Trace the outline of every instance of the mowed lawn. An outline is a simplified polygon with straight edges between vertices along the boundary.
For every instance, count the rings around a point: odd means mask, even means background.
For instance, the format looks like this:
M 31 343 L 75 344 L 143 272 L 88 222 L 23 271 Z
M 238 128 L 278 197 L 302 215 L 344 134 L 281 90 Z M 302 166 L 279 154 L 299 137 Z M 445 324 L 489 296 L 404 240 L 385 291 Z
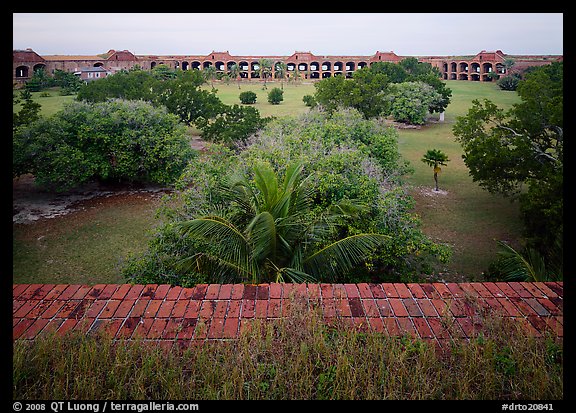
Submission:
M 519 100 L 517 93 L 500 91 L 495 84 L 474 82 L 449 81 L 448 85 L 453 91 L 452 102 L 446 111 L 445 123 L 434 123 L 419 129 L 400 129 L 399 146 L 401 153 L 415 169 L 415 173 L 406 179 L 417 202 L 415 210 L 422 218 L 424 232 L 435 240 L 448 243 L 453 247 L 453 261 L 442 270 L 447 272 L 446 278 L 458 281 L 479 279 L 495 256 L 497 239 L 517 241 L 521 230 L 517 206 L 500 196 L 489 194 L 473 182 L 461 158 L 462 152 L 460 145 L 455 141 L 451 129 L 457 116 L 465 114 L 474 99 L 488 98 L 500 106 L 508 107 Z M 158 202 L 135 200 L 133 202 L 105 202 L 90 209 L 89 213 L 80 213 L 26 225 L 15 225 L 13 231 L 13 282 L 66 283 L 101 283 L 120 282 L 119 267 L 125 255 L 145 250 L 150 230 L 155 224 L 154 210 Z M 281 82 L 267 82 L 267 89 L 261 81 L 241 82 L 239 90 L 236 82 L 214 84 L 219 96 L 225 104 L 240 104 L 239 92 L 251 90 L 257 94 L 257 103 L 253 106 L 259 110 L 262 116 L 294 116 L 308 111 L 302 100 L 303 95 L 315 93 L 312 83 L 284 84 L 284 101 L 277 106 L 267 103 L 267 94 L 274 87 L 282 87 Z M 447 191 L 446 195 L 431 196 L 425 195 L 434 185 L 431 169 L 419 160 L 432 147 L 447 152 L 451 160 L 439 176 L 440 189 Z M 33 93 L 33 98 L 42 104 L 42 112 L 46 117 L 58 111 L 64 102 L 72 100 L 73 96 L 59 96 L 57 91 L 50 90 L 51 97 L 39 97 L 39 93 Z
M 474 99 L 489 99 L 502 108 L 509 108 L 520 100 L 516 92 L 501 91 L 494 83 L 447 81 L 448 85 L 452 90 L 451 103 L 446 110 L 444 123 L 433 123 L 418 130 L 412 129 L 400 130 L 399 148 L 404 158 L 409 160 L 416 172 L 407 179 L 411 186 L 411 194 L 417 199 L 416 211 L 422 218 L 424 232 L 436 240 L 450 244 L 453 249 L 452 261 L 446 268 L 448 278 L 461 281 L 481 279 L 481 273 L 486 270 L 495 257 L 497 250 L 495 240 L 505 240 L 517 243 L 521 232 L 518 205 L 500 195 L 493 195 L 482 189 L 472 179 L 462 159 L 462 149 L 452 133 L 452 127 L 458 116 L 466 115 Z M 439 175 L 439 187 L 447 194 L 430 195 L 434 184 L 432 168 L 420 161 L 427 149 L 439 149 L 445 152 L 450 160 Z

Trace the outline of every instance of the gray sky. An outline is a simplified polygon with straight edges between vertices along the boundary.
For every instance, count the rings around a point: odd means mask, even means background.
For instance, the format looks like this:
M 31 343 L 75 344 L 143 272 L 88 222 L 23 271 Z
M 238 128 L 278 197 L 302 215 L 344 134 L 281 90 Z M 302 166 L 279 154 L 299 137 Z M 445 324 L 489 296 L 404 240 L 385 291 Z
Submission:
M 563 54 L 563 13 L 78 13 L 13 13 L 13 49 L 31 48 L 41 55 L 58 54 L 100 54 L 112 49 L 121 50 L 127 49 L 136 54 L 178 55 L 182 54 L 203 55 L 215 51 L 228 51 L 233 55 L 289 55 L 296 51 L 310 51 L 317 55 L 371 55 L 378 51 L 393 51 L 399 55 L 444 55 L 475 54 L 483 50 L 491 51 L 499 49 L 508 54 Z

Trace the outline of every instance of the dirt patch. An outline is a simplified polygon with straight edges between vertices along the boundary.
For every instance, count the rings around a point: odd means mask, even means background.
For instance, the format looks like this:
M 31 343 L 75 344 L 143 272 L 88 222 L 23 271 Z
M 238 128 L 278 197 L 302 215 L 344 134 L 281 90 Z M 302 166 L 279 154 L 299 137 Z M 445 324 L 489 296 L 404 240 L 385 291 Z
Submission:
M 133 198 L 139 198 L 143 195 L 154 197 L 159 197 L 168 192 L 169 188 L 152 185 L 106 185 L 98 183 L 92 183 L 84 185 L 75 190 L 59 193 L 50 192 L 42 190 L 36 186 L 32 175 L 24 175 L 13 180 L 13 224 L 29 224 L 41 220 L 59 217 L 77 211 L 93 207 L 98 203 L 102 204 L 102 199 L 114 198 L 114 202 L 129 202 Z

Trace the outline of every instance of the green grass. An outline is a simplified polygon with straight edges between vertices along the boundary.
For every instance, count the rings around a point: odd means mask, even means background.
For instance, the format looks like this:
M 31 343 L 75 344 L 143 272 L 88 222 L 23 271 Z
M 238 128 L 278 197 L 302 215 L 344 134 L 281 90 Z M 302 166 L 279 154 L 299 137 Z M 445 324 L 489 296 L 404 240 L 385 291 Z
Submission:
M 488 269 L 490 262 L 494 260 L 497 249 L 495 239 L 518 242 L 522 227 L 519 217 L 518 205 L 499 195 L 493 195 L 482 189 L 472 179 L 462 158 L 462 149 L 452 133 L 452 128 L 457 116 L 464 116 L 470 107 L 473 99 L 490 99 L 500 107 L 509 108 L 520 100 L 516 93 L 501 91 L 495 84 L 475 82 L 448 81 L 448 85 L 453 91 L 451 102 L 446 111 L 444 123 L 431 124 L 418 130 L 412 129 L 399 130 L 399 148 L 403 157 L 409 161 L 414 168 L 414 174 L 408 177 L 408 182 L 413 188 L 411 192 L 417 200 L 416 212 L 422 217 L 424 232 L 435 239 L 453 246 L 452 262 L 444 270 L 455 276 L 460 275 L 466 280 L 482 279 L 482 272 Z M 420 161 L 427 149 L 439 149 L 445 152 L 450 160 L 439 175 L 439 188 L 447 191 L 447 195 L 426 196 L 421 194 L 421 187 L 432 189 L 434 185 L 432 168 Z
M 155 226 L 154 211 L 159 204 L 157 200 L 151 201 L 149 195 L 147 200 L 140 198 L 133 198 L 128 201 L 120 201 L 124 198 L 107 198 L 101 201 L 90 201 L 84 210 L 77 211 L 64 216 L 48 219 L 32 224 L 19 224 L 13 226 L 13 283 L 66 283 L 71 284 L 122 283 L 126 281 L 120 276 L 120 265 L 128 255 L 145 251 L 149 237 L 148 231 Z
M 255 105 L 244 105 L 251 106 L 257 109 L 262 117 L 271 116 L 281 117 L 288 116 L 296 116 L 307 112 L 308 109 L 302 100 L 303 95 L 313 95 L 315 91 L 315 86 L 311 83 L 289 83 L 285 81 L 283 87 L 280 81 L 266 82 L 266 89 L 264 89 L 264 82 L 254 80 L 240 82 L 240 90 L 237 82 L 229 82 L 228 84 L 224 82 L 213 84 L 221 101 L 227 105 L 240 104 L 239 96 L 241 92 L 252 91 L 258 96 Z M 283 88 L 284 92 L 283 96 L 284 100 L 278 105 L 273 105 L 268 102 L 268 94 L 273 87 Z M 211 85 L 204 85 L 205 90 L 211 90 Z
M 77 331 L 62 337 L 52 333 L 37 338 L 33 341 L 16 340 L 13 345 L 13 399 L 38 399 L 185 400 L 256 400 L 371 399 L 504 400 L 509 399 L 558 400 L 563 398 L 563 342 L 548 338 L 531 338 L 509 319 L 497 317 L 482 319 L 483 333 L 469 342 L 461 340 L 446 343 L 446 352 L 437 351 L 430 342 L 409 337 L 395 338 L 372 332 L 351 330 L 342 324 L 325 325 L 319 313 L 293 300 L 290 313 L 284 318 L 268 322 L 255 319 L 248 329 L 242 330 L 239 340 L 208 342 L 179 351 L 177 346 L 167 350 L 153 343 L 140 340 L 114 342 L 102 332 L 87 336 Z M 455 320 L 446 319 L 447 326 Z
M 32 92 L 32 100 L 40 104 L 41 105 L 40 114 L 43 116 L 48 117 L 61 110 L 64 104 L 75 99 L 75 95 L 60 96 L 60 88 L 55 87 L 39 92 Z M 18 112 L 21 107 L 21 103 L 13 106 L 13 111 Z M 14 94 L 19 97 L 19 91 L 13 91 Z M 43 94 L 50 94 L 44 98 Z

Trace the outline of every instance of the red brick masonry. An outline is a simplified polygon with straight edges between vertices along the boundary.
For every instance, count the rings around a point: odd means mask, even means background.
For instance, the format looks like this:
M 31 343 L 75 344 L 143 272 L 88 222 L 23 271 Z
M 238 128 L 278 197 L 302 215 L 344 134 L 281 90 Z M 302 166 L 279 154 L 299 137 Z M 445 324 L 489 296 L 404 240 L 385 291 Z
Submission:
M 339 318 L 353 326 L 397 336 L 408 334 L 425 339 L 435 340 L 439 344 L 450 338 L 470 338 L 481 329 L 480 315 L 485 309 L 519 322 L 533 335 L 539 336 L 550 332 L 558 337 L 563 337 L 563 282 L 487 282 L 477 283 L 462 283 L 306 284 L 203 284 L 190 288 L 166 285 L 103 284 L 91 286 L 83 285 L 13 284 L 13 339 L 33 339 L 43 331 L 56 331 L 61 334 L 73 328 L 88 332 L 104 329 L 117 338 L 142 338 L 159 342 L 164 345 L 185 344 L 193 340 L 234 339 L 249 321 L 255 319 L 277 319 L 287 314 L 287 309 L 291 301 L 300 296 L 309 303 L 316 303 L 324 319 L 329 322 Z M 451 327 L 447 330 L 446 319 L 451 320 Z

